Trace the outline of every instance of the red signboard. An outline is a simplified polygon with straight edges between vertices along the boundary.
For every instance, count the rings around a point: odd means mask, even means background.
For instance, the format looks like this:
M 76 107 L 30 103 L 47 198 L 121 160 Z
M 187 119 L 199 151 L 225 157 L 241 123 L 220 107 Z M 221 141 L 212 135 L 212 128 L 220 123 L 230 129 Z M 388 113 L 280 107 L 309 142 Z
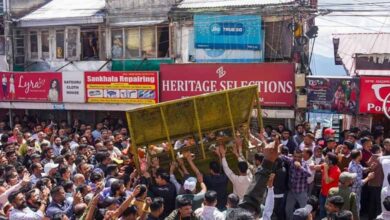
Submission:
M 294 69 L 293 64 L 287 63 L 271 63 L 249 64 L 219 64 L 163 64 L 160 66 L 161 90 L 161 101 L 167 101 L 196 95 L 251 85 L 258 85 L 261 102 L 262 106 L 278 106 L 285 107 L 294 106 L 295 102 L 294 75 Z
M 61 73 L 49 73 L 27 72 L 23 73 L 15 72 L 13 73 L 0 73 L 2 81 L 1 98 L 6 101 L 17 101 L 40 102 L 62 102 L 62 77 Z
M 92 103 L 116 103 L 131 104 L 129 103 L 138 104 L 154 104 L 158 102 L 158 72 L 85 72 L 85 81 L 87 102 Z
M 361 77 L 360 80 L 361 94 L 360 92 L 359 113 L 367 113 L 382 114 L 384 113 L 383 104 L 385 102 L 386 98 L 389 99 L 390 91 L 390 77 Z M 387 99 L 386 106 L 386 111 L 390 110 L 390 101 Z

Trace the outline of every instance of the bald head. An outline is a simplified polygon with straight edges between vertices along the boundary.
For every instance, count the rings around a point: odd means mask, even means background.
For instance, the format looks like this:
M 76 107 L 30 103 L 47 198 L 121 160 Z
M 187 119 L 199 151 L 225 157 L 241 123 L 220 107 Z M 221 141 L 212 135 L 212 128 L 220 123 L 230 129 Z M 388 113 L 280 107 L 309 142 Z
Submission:
M 76 187 L 81 186 L 79 185 L 85 184 L 85 177 L 81 174 L 77 173 L 79 174 L 76 174 L 74 177 L 74 183 Z

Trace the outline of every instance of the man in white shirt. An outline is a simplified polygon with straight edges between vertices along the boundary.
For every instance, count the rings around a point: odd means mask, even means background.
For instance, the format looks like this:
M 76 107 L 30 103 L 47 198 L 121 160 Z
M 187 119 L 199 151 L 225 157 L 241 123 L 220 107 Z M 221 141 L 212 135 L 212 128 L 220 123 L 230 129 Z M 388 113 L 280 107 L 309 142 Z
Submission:
M 108 141 L 104 141 L 103 144 L 108 150 L 108 151 L 110 154 L 111 159 L 117 158 L 118 159 L 122 156 L 122 152 L 116 147 L 114 146 L 113 141 L 107 140 Z
M 62 149 L 65 148 L 61 145 L 61 141 L 62 141 L 60 137 L 56 137 L 52 146 L 53 148 L 53 152 L 55 157 L 60 156 L 61 154 Z
M 225 220 L 225 217 L 223 213 L 219 211 L 216 207 L 217 203 L 217 193 L 211 190 L 206 192 L 203 207 L 196 209 L 194 213 L 196 217 L 201 219 L 204 220 Z
M 306 133 L 304 137 L 304 138 L 303 142 L 299 145 L 299 148 L 302 152 L 304 148 L 310 148 L 311 150 L 315 150 L 314 149 L 316 145 L 315 146 L 315 141 L 314 134 L 310 133 Z
M 223 147 L 219 147 L 220 154 L 222 159 L 222 163 L 223 169 L 226 175 L 232 183 L 233 185 L 233 193 L 239 196 L 240 200 L 242 200 L 246 191 L 248 188 L 253 178 L 252 174 L 248 168 L 248 163 L 239 159 L 238 165 L 239 171 L 239 175 L 234 174 L 232 170 L 229 167 L 225 156 L 226 154 L 226 149 Z
M 383 169 L 383 173 L 386 178 L 390 172 L 390 155 L 388 155 L 386 156 L 379 157 L 379 160 L 381 164 Z M 383 182 L 383 187 L 387 187 L 389 184 L 389 183 L 385 178 Z
M 39 146 L 43 143 L 46 143 L 49 147 L 50 145 L 50 141 L 49 141 L 45 139 L 46 135 L 44 132 L 41 131 L 37 133 L 37 142 Z
M 307 165 L 307 167 L 311 167 L 315 165 L 314 162 L 313 157 L 313 153 L 312 149 L 308 148 L 304 148 L 302 157 L 303 159 L 303 163 Z M 308 170 L 311 175 L 308 178 L 307 176 L 308 190 L 309 196 L 314 186 L 314 182 L 315 174 L 314 176 L 315 171 L 313 171 L 310 169 Z
M 385 179 L 385 182 L 387 182 L 387 186 L 383 186 L 381 193 L 381 201 L 382 211 L 385 210 L 386 210 L 383 204 L 384 201 L 386 197 L 390 196 L 390 173 L 387 174 L 387 179 Z

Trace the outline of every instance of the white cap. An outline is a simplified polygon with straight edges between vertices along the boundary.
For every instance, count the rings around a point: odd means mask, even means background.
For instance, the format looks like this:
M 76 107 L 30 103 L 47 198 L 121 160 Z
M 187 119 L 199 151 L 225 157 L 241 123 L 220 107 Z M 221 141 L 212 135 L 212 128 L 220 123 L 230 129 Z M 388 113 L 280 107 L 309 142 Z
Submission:
M 183 186 L 184 190 L 188 190 L 192 191 L 195 190 L 197 182 L 197 179 L 193 177 L 190 177 L 186 179 Z
M 44 171 L 47 176 L 51 170 L 58 167 L 59 165 L 60 164 L 51 163 L 47 163 L 44 167 Z

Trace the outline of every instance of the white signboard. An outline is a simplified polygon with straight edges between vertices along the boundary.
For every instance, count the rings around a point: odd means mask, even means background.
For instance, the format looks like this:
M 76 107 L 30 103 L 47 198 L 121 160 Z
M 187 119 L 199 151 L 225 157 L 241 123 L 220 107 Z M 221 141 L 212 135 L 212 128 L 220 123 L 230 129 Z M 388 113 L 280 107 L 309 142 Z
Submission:
M 62 76 L 63 84 L 62 82 L 63 94 L 63 102 L 80 103 L 84 103 L 85 101 L 85 89 L 84 76 L 84 72 L 79 71 L 75 71 L 71 72 L 65 71 L 67 72 L 62 72 Z

